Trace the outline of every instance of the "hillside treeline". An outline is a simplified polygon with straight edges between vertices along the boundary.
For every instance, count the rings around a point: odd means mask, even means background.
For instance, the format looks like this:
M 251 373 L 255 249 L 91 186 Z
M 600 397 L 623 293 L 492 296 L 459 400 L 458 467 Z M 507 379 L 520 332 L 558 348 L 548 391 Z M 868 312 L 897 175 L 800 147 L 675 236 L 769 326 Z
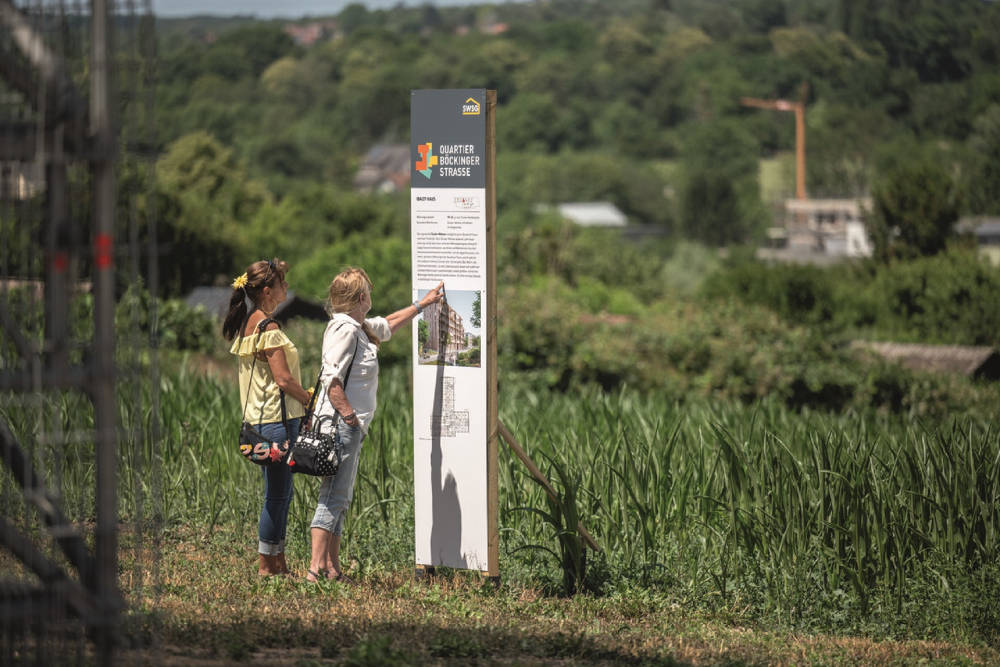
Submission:
M 630 0 L 615 2 L 555 1 L 448 9 L 431 7 L 370 11 L 354 4 L 333 17 L 301 20 L 322 25 L 321 37 L 307 47 L 295 43 L 283 22 L 162 21 L 156 95 L 160 213 L 180 242 L 223 246 L 210 266 L 229 269 L 260 253 L 256 228 L 279 225 L 314 237 L 290 257 L 298 260 L 328 239 L 363 230 L 370 236 L 405 235 L 405 207 L 391 202 L 355 202 L 348 191 L 360 159 L 376 143 L 408 140 L 410 89 L 483 86 L 499 91 L 497 120 L 500 211 L 528 215 L 536 203 L 601 198 L 613 200 L 635 222 L 665 226 L 672 234 L 719 246 L 752 240 L 772 215 L 760 195 L 758 160 L 794 149 L 792 115 L 742 107 L 741 97 L 798 100 L 806 83 L 810 193 L 816 197 L 870 194 L 879 177 L 900 163 L 919 160 L 948 165 L 949 194 L 962 212 L 1000 211 L 1000 188 L 993 172 L 1000 145 L 1000 6 L 980 0 L 961 0 L 946 5 L 930 0 L 736 0 Z M 187 280 L 207 281 L 207 267 L 199 267 Z M 789 194 L 794 180 L 787 169 L 781 184 Z
M 409 91 L 422 88 L 483 87 L 497 90 L 498 193 L 503 357 L 508 368 L 542 370 L 549 384 L 566 387 L 578 381 L 660 387 L 671 376 L 679 393 L 694 388 L 750 399 L 777 392 L 841 406 L 868 400 L 863 387 L 867 372 L 849 362 L 842 346 L 851 337 L 997 345 L 999 272 L 981 263 L 950 231 L 959 214 L 1000 213 L 1000 3 L 978 0 L 619 0 L 549 0 L 456 8 L 422 7 L 372 11 L 353 4 L 336 15 L 293 22 L 198 18 L 158 21 L 154 122 L 129 108 L 140 96 L 122 98 L 124 133 L 150 138 L 155 158 L 122 160 L 118 184 L 140 237 L 156 219 L 163 297 L 181 296 L 196 284 L 225 284 L 250 261 L 275 255 L 290 261 L 292 289 L 320 299 L 335 271 L 347 264 L 366 266 L 376 282 L 376 308 L 409 302 L 409 203 L 406 193 L 356 193 L 351 184 L 364 155 L 376 144 L 409 141 Z M 792 194 L 794 133 L 791 114 L 745 107 L 741 97 L 799 100 L 807 102 L 808 188 L 811 196 L 874 196 L 878 257 L 866 264 L 828 269 L 771 269 L 740 257 L 721 264 L 713 248 L 755 243 L 772 220 L 774 202 Z M 607 233 L 574 229 L 537 205 L 598 199 L 613 201 L 636 224 L 662 232 L 641 244 Z M 38 272 L 32 237 L 4 231 L 14 273 Z M 777 157 L 779 176 L 762 195 L 761 162 Z M 297 44 L 289 27 L 314 24 L 319 33 L 313 43 Z M 390 343 L 386 359 L 407 354 L 408 345 Z M 728 342 L 745 340 L 746 355 Z

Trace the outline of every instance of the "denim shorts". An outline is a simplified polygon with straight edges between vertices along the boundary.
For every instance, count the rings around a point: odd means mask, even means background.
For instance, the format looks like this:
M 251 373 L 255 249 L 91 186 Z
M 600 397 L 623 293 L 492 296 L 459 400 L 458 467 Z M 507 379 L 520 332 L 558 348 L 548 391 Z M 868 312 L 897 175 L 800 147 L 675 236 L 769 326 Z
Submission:
M 320 487 L 317 507 L 310 527 L 325 529 L 334 535 L 341 535 L 345 517 L 352 499 L 364 434 L 360 426 L 352 427 L 341 421 L 336 427 L 343 446 L 341 463 L 338 472 L 334 477 L 324 477 Z

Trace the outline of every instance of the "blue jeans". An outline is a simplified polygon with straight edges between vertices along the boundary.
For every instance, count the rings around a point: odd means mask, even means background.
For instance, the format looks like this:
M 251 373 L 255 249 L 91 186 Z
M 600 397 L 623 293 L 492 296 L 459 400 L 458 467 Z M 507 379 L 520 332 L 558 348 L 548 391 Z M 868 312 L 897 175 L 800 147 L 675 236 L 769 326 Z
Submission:
M 259 543 L 259 554 L 271 556 L 282 554 L 284 550 L 288 515 L 293 493 L 292 474 L 291 470 L 286 464 L 261 466 L 265 484 L 265 501 L 259 519 L 258 529 Z M 298 434 L 300 422 L 299 418 L 288 420 L 288 434 L 281 422 L 275 422 L 256 425 L 258 432 L 274 442 L 294 441 Z
M 341 421 L 336 428 L 340 436 L 343 447 L 341 463 L 336 476 L 323 478 L 319 492 L 318 502 L 311 526 L 321 528 L 335 535 L 341 535 L 345 516 L 352 500 L 354 487 L 364 435 L 360 427 L 352 427 Z

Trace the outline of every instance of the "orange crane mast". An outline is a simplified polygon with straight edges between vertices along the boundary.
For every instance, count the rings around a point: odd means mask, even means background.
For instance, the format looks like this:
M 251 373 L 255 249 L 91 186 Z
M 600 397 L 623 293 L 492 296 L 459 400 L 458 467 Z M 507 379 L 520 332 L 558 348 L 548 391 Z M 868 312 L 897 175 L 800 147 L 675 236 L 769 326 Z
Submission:
M 794 102 L 782 99 L 774 100 L 768 100 L 746 97 L 741 98 L 741 104 L 745 106 L 782 111 L 790 111 L 795 113 L 796 133 L 796 199 L 807 200 L 806 187 L 805 127 L 805 102 L 808 90 L 807 84 L 802 84 L 800 101 Z

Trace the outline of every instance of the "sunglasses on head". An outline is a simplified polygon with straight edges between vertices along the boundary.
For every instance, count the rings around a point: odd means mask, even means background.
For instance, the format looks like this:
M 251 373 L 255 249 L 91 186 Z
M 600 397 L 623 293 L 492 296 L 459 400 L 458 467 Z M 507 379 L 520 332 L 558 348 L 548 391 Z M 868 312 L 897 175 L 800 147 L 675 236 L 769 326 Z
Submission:
M 272 260 L 268 260 L 268 269 L 263 280 L 262 284 L 266 286 L 269 282 L 272 274 L 272 271 L 276 271 L 276 267 L 274 259 L 270 259 Z

